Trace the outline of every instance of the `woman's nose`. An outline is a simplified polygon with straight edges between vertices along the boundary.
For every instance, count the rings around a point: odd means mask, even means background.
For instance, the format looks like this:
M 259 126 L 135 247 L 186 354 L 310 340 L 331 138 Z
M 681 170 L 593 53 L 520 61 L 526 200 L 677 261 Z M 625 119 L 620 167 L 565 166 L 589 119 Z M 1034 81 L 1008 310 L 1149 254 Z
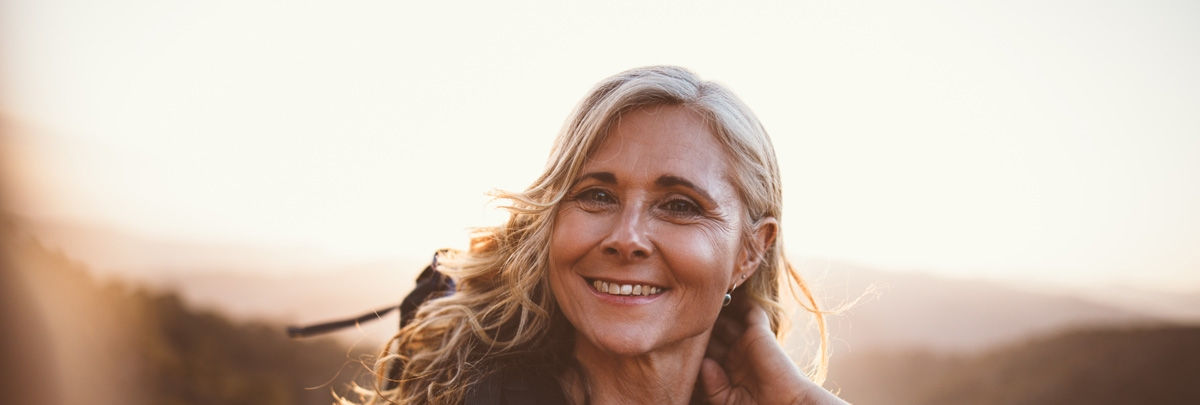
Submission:
M 615 256 L 624 261 L 630 261 L 649 257 L 653 252 L 653 247 L 648 238 L 643 210 L 636 203 L 625 207 L 613 225 L 609 234 L 601 244 L 604 254 Z

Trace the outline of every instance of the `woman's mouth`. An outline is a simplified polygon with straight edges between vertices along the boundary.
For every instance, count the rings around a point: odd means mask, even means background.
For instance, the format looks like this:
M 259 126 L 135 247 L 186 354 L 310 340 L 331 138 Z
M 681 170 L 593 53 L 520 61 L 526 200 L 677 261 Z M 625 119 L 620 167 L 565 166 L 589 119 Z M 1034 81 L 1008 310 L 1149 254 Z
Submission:
M 593 279 L 588 282 L 594 290 L 601 293 L 618 296 L 649 296 L 661 294 L 666 289 L 656 286 L 643 284 L 611 282 Z

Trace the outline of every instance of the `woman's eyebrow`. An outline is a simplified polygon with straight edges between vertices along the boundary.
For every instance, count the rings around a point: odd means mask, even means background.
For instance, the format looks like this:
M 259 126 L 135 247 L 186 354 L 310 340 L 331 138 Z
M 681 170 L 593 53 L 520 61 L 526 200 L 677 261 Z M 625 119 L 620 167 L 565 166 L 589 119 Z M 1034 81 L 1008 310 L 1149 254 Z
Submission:
M 590 178 L 606 184 L 617 184 L 616 176 L 610 172 L 589 172 L 578 177 L 573 183 L 574 184 L 582 183 L 581 182 Z
M 682 186 L 693 190 L 709 201 L 713 202 L 717 201 L 702 188 L 683 178 L 670 175 L 665 175 L 659 177 L 655 182 L 656 185 L 664 188 L 676 186 Z

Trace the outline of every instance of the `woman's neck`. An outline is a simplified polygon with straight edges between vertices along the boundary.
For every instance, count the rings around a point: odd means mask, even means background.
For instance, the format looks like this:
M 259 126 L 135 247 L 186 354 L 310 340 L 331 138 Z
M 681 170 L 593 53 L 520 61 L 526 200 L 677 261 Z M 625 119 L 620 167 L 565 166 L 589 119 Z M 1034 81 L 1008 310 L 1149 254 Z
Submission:
M 699 335 L 649 353 L 635 356 L 622 356 L 603 351 L 590 343 L 585 337 L 578 336 L 575 341 L 574 356 L 580 367 L 579 374 L 564 376 L 565 394 L 575 405 L 620 403 L 627 404 L 686 404 L 690 401 L 697 379 L 709 336 L 709 331 Z

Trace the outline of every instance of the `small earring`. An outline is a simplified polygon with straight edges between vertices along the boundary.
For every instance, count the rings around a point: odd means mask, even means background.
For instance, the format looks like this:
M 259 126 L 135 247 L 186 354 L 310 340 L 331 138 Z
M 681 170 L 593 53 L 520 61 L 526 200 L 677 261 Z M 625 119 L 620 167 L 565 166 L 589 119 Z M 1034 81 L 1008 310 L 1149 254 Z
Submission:
M 723 300 L 722 307 L 725 307 L 729 305 L 731 301 L 732 297 L 730 293 L 726 293 L 724 296 Z

